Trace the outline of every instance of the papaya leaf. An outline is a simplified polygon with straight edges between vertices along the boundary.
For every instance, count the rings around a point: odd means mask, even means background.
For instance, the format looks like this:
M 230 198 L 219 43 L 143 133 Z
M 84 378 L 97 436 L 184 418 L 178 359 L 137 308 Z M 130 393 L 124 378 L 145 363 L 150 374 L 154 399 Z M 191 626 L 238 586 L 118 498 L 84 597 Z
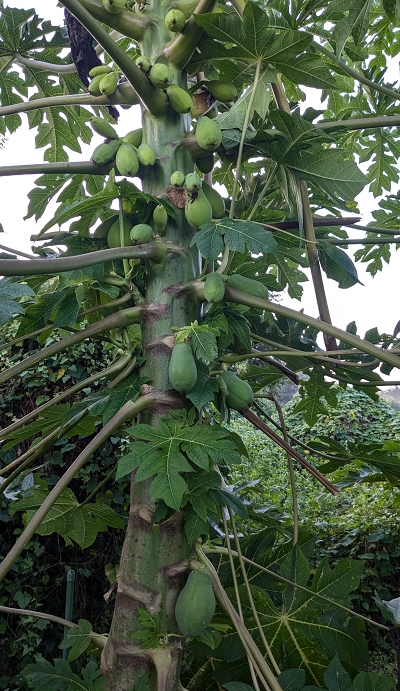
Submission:
M 123 528 L 123 522 L 120 516 L 112 509 L 106 505 L 94 503 L 81 506 L 72 491 L 67 487 L 60 495 L 36 531 L 40 535 L 49 535 L 54 532 L 60 534 L 68 545 L 73 541 L 83 548 L 90 546 L 95 540 L 98 533 L 107 530 L 108 526 L 118 528 Z M 46 489 L 30 489 L 30 495 L 13 503 L 12 512 L 21 511 L 26 512 L 26 521 L 29 522 L 48 495 Z
M 197 362 L 197 380 L 194 386 L 185 396 L 192 402 L 195 407 L 199 410 L 205 405 L 213 400 L 214 393 L 218 392 L 218 385 L 215 379 L 210 377 L 209 374 L 208 367 L 201 362 Z
M 363 284 L 359 281 L 356 267 L 348 255 L 340 248 L 333 245 L 328 240 L 320 240 L 318 243 L 320 250 L 319 254 L 321 265 L 325 272 L 328 278 L 337 281 L 338 287 L 344 289 L 349 288 L 358 283 Z
M 352 691 L 352 685 L 350 677 L 341 664 L 338 657 L 336 655 L 328 666 L 324 674 L 324 680 L 327 687 L 328 691 Z
M 305 681 L 305 671 L 302 669 L 290 669 L 282 672 L 278 677 L 278 681 L 283 690 L 284 691 L 302 691 Z
M 75 674 L 72 670 L 68 661 L 63 659 L 54 659 L 54 666 L 49 662 L 43 660 L 27 666 L 22 673 L 28 683 L 29 687 L 35 691 L 40 691 L 44 688 L 48 691 L 106 691 L 105 678 L 101 675 L 101 671 L 96 663 L 92 659 L 82 670 L 82 677 Z
M 275 63 L 276 67 L 287 77 L 294 83 L 321 89 L 338 89 L 339 85 L 322 59 L 314 55 L 308 54 L 302 54 L 296 58 L 296 60 L 292 62 Z
M 303 152 L 301 156 L 287 158 L 281 161 L 282 164 L 297 171 L 301 177 L 317 184 L 332 197 L 337 197 L 342 200 L 352 202 L 355 198 L 363 189 L 368 181 L 366 177 L 353 161 L 343 159 L 343 152 L 338 149 L 328 149 L 313 153 Z
M 28 286 L 24 284 L 16 282 L 9 278 L 0 278 L 0 326 L 12 320 L 16 315 L 24 313 L 24 307 L 17 301 L 23 297 L 29 297 L 34 296 L 34 291 Z
M 323 373 L 317 371 L 311 372 L 307 381 L 301 383 L 300 392 L 302 399 L 295 407 L 294 412 L 302 412 L 307 423 L 311 427 L 316 423 L 319 414 L 327 414 L 327 410 L 324 399 L 332 406 L 336 404 L 337 395 L 332 383 L 325 382 Z
M 135 478 L 136 482 L 155 476 L 150 488 L 150 494 L 153 499 L 163 499 L 168 506 L 174 509 L 180 509 L 183 496 L 188 489 L 188 485 L 181 473 L 192 473 L 195 469 L 189 462 L 206 471 L 217 461 L 236 462 L 239 456 L 236 445 L 230 438 L 230 433 L 217 425 L 188 427 L 183 420 L 172 421 L 161 420 L 156 428 L 142 424 L 133 427 L 128 430 L 136 439 L 145 441 L 137 441 L 130 445 L 131 451 L 120 459 L 117 471 L 117 478 L 123 477 L 137 468 Z
M 69 649 L 68 658 L 68 662 L 71 662 L 77 659 L 88 647 L 90 645 L 91 639 L 92 626 L 89 621 L 83 619 L 79 619 L 78 626 L 69 628 L 67 634 L 59 646 L 60 649 Z
M 376 672 L 361 672 L 353 679 L 353 691 L 391 691 L 393 682 L 391 676 L 385 674 L 383 675 Z

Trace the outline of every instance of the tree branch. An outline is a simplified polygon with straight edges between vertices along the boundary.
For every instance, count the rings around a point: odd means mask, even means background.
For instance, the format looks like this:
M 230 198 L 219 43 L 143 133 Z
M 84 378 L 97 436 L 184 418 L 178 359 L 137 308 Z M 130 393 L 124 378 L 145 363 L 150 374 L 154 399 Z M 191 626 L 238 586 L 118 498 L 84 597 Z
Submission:
M 99 175 L 107 175 L 114 165 L 114 161 L 101 166 L 89 161 L 85 162 L 62 162 L 34 164 L 11 166 L 6 166 L 0 167 L 0 177 L 14 175 L 23 175 L 32 174 L 36 175 L 49 174 L 62 174 Z
M 261 309 L 273 313 L 281 315 L 287 318 L 314 328 L 317 330 L 332 336 L 355 348 L 395 367 L 400 369 L 400 357 L 388 350 L 384 350 L 346 331 L 344 331 L 332 325 L 303 313 L 273 302 L 249 295 L 241 291 L 226 287 L 225 294 L 225 300 L 244 305 Z M 204 300 L 204 283 L 200 281 L 196 281 L 191 284 L 194 292 L 200 300 Z
M 152 19 L 137 12 L 123 11 L 119 14 L 110 14 L 99 0 L 80 0 L 80 4 L 98 21 L 107 25 L 118 31 L 123 35 L 138 41 L 142 41 L 146 29 L 150 24 Z M 89 27 L 85 27 L 89 30 Z
M 35 99 L 0 107 L 0 116 L 10 115 L 11 114 L 25 112 L 42 108 L 76 105 L 86 105 L 95 107 L 99 106 L 120 105 L 137 105 L 139 101 L 137 94 L 128 82 L 124 82 L 119 85 L 114 93 L 110 96 L 93 96 L 89 93 L 71 94 Z
M 347 65 L 344 61 L 339 58 L 331 51 L 312 39 L 311 45 L 314 49 L 320 52 L 324 55 L 341 70 L 357 81 L 365 85 L 374 90 L 389 96 L 395 100 L 400 100 L 400 92 L 397 92 L 392 89 L 380 85 L 368 79 L 361 73 Z
M 81 330 L 61 340 L 56 342 L 9 368 L 0 374 L 0 384 L 5 382 L 24 371 L 35 366 L 43 360 L 85 339 L 102 332 L 120 327 L 128 326 L 139 322 L 143 311 L 141 307 L 132 307 L 108 316 Z
M 141 245 L 107 249 L 97 251 L 85 254 L 66 257 L 60 257 L 45 259 L 35 259 L 28 262 L 21 260 L 0 260 L 0 274 L 4 276 L 26 276 L 48 274 L 57 274 L 62 272 L 85 268 L 99 264 L 119 259 L 151 259 L 155 260 L 159 258 L 162 252 L 167 252 L 164 243 L 158 242 L 153 242 Z

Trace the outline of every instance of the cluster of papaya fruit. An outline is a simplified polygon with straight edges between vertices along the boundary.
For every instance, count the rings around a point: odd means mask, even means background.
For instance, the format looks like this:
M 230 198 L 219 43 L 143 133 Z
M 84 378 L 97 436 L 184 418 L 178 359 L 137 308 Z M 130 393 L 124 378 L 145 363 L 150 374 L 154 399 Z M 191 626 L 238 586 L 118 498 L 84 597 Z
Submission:
M 107 140 L 96 147 L 92 155 L 92 161 L 98 165 L 104 165 L 115 159 L 116 168 L 118 173 L 122 175 L 134 176 L 138 173 L 139 165 L 146 167 L 155 165 L 156 159 L 156 155 L 153 149 L 146 143 L 142 142 L 143 133 L 141 128 L 131 131 L 120 139 L 113 126 L 101 117 L 92 117 L 91 122 L 92 129 Z
M 117 248 L 122 246 L 126 246 L 146 243 L 151 241 L 155 235 L 161 235 L 165 228 L 167 221 L 168 215 L 164 206 L 161 204 L 155 207 L 152 216 L 152 225 L 145 223 L 134 224 L 128 214 L 123 214 L 122 221 L 122 239 L 121 236 L 121 225 L 118 213 L 116 214 L 96 228 L 95 237 L 100 238 L 106 238 L 109 248 Z
M 268 299 L 268 290 L 263 284 L 255 280 L 236 273 L 224 278 L 218 271 L 207 274 L 204 284 L 204 297 L 211 304 L 220 302 L 225 298 L 226 287 L 246 293 L 264 299 Z M 169 379 L 173 388 L 180 393 L 189 393 L 197 381 L 197 367 L 190 344 L 186 342 L 175 344 L 171 356 L 169 368 Z M 220 393 L 229 409 L 240 411 L 247 409 L 253 403 L 253 392 L 251 386 L 229 370 L 218 374 L 216 378 Z M 248 344 L 241 342 L 237 336 L 229 349 L 236 353 L 248 353 Z
M 168 372 L 170 383 L 175 390 L 180 393 L 189 393 L 195 385 L 197 380 L 197 369 L 191 346 L 188 342 L 181 342 L 174 345 L 170 360 Z M 246 409 L 253 403 L 253 391 L 251 387 L 247 382 L 240 379 L 237 375 L 230 371 L 226 370 L 218 375 L 216 380 L 218 384 L 220 393 L 224 398 L 227 405 L 230 409 L 241 411 Z

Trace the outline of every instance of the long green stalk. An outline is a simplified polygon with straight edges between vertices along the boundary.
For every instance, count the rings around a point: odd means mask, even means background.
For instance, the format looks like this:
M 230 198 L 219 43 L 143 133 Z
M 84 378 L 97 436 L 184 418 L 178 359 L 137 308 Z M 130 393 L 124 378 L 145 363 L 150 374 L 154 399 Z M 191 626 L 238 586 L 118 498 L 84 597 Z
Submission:
M 139 103 L 139 99 L 129 83 L 123 83 L 117 87 L 117 89 L 112 96 L 93 96 L 89 93 L 75 94 L 70 94 L 58 96 L 46 97 L 34 100 L 25 101 L 0 107 L 0 116 L 4 116 L 44 108 L 77 105 L 86 105 L 95 107 L 113 105 L 135 105 Z
M 80 0 L 80 4 L 89 12 L 91 16 L 100 22 L 106 24 L 123 35 L 138 41 L 142 40 L 146 30 L 152 23 L 152 18 L 137 12 L 124 11 L 119 14 L 110 14 L 105 8 L 100 0 Z
M 121 311 L 111 315 L 63 339 L 54 343 L 13 366 L 0 374 L 0 385 L 13 377 L 30 368 L 35 366 L 45 359 L 90 337 L 99 333 L 120 327 L 127 326 L 139 322 L 143 311 L 141 307 L 133 307 Z
M 373 90 L 377 91 L 391 97 L 394 100 L 400 100 L 400 92 L 397 92 L 392 89 L 385 87 L 374 82 L 365 77 L 363 74 L 347 65 L 344 61 L 339 58 L 331 51 L 312 39 L 311 45 L 314 49 L 324 55 L 333 63 L 347 74 L 360 83 L 361 83 Z
M 384 116 L 365 118 L 356 118 L 344 120 L 330 121 L 320 121 L 314 124 L 318 129 L 330 131 L 329 130 L 343 129 L 350 130 L 358 130 L 371 128 L 390 127 L 398 127 L 400 124 L 400 118 L 399 114 L 394 116 Z M 400 98 L 400 94 L 398 94 L 398 98 Z
M 271 648 L 266 638 L 260 621 L 258 615 L 251 590 L 244 562 L 237 530 L 235 518 L 232 509 L 228 508 L 231 523 L 238 557 L 244 582 L 253 616 L 260 636 L 272 665 L 273 668 L 278 676 L 281 672 L 274 656 Z
M 134 402 L 130 401 L 125 404 L 88 444 L 71 465 L 51 491 L 5 558 L 0 564 L 0 581 L 6 575 L 31 538 L 63 491 L 91 456 L 109 437 L 122 424 L 135 416 L 140 412 L 151 407 L 160 400 L 160 391 L 156 394 L 147 394 Z
M 380 360 L 400 369 L 400 357 L 392 353 L 388 350 L 382 350 L 376 346 L 348 332 L 342 330 L 332 325 L 310 316 L 279 304 L 253 296 L 251 296 L 243 292 L 227 287 L 225 293 L 225 299 L 232 302 L 262 309 L 268 312 L 279 314 L 285 317 L 312 327 L 344 342 Z M 204 283 L 195 281 L 192 285 L 194 292 L 202 299 L 204 299 Z
M 240 176 L 243 151 L 246 134 L 252 113 L 253 105 L 259 80 L 262 63 L 261 57 L 257 62 L 255 75 L 253 84 L 251 88 L 251 95 L 246 110 L 237 157 L 235 165 L 235 173 L 234 182 L 229 213 L 229 218 L 233 219 Z M 222 274 L 227 270 L 230 262 L 230 252 L 229 247 L 225 246 L 218 272 Z
M 196 553 L 201 562 L 205 564 L 213 579 L 213 584 L 217 598 L 220 604 L 230 617 L 244 646 L 249 650 L 255 662 L 259 667 L 267 682 L 270 686 L 272 691 L 283 691 L 283 690 L 272 671 L 255 642 L 240 618 L 225 592 L 217 573 L 211 561 L 207 558 L 203 549 L 197 546 Z
M 159 242 L 154 242 L 137 246 L 121 247 L 101 250 L 84 254 L 66 257 L 59 257 L 52 259 L 34 259 L 28 262 L 24 262 L 21 260 L 0 260 L 0 274 L 4 276 L 21 276 L 51 274 L 83 268 L 119 259 L 127 260 L 131 258 L 144 259 L 158 259 L 161 253 L 165 252 L 165 245 Z
M 291 454 L 287 451 L 286 452 L 292 497 L 293 513 L 293 548 L 298 544 L 299 522 L 299 516 L 296 481 L 293 462 Z M 276 396 L 271 396 L 272 400 L 277 410 L 280 422 L 280 428 L 284 439 L 287 444 L 289 443 L 289 439 L 281 406 L 275 397 Z

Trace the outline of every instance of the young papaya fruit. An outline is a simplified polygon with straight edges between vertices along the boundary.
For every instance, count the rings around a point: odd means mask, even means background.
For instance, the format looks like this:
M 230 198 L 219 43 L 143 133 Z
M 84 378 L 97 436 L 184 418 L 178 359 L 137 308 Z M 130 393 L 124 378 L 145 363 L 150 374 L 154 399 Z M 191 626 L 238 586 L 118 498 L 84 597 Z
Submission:
M 120 14 L 125 8 L 125 6 L 126 0 L 102 0 L 104 8 L 110 13 L 113 14 Z
M 107 65 L 97 65 L 90 70 L 88 74 L 92 78 L 96 77 L 96 76 L 100 75 L 104 76 L 104 75 L 109 73 L 112 72 L 112 68 Z
M 102 143 L 97 146 L 93 152 L 91 157 L 93 162 L 98 165 L 103 165 L 111 161 L 116 155 L 120 147 L 120 140 L 113 140 L 106 143 Z
M 207 182 L 203 181 L 202 189 L 212 208 L 212 217 L 216 219 L 224 218 L 225 214 L 225 204 L 221 196 L 214 188 L 210 186 Z
M 201 116 L 198 121 L 195 132 L 196 141 L 201 148 L 212 151 L 216 150 L 222 141 L 222 133 L 219 125 L 215 121 L 208 118 L 205 116 Z
M 226 399 L 226 403 L 229 408 L 234 410 L 241 411 L 247 409 L 253 403 L 254 397 L 253 391 L 251 387 L 247 382 L 242 380 L 230 371 L 225 371 L 219 375 L 223 381 L 227 389 L 228 393 Z
M 113 224 L 108 232 L 107 239 L 108 246 L 111 248 L 117 248 L 122 246 L 121 244 L 120 229 L 119 216 Z M 123 232 L 124 246 L 131 246 L 130 232 L 132 227 L 132 223 L 127 216 L 123 216 Z
M 117 214 L 113 214 L 110 218 L 100 223 L 95 229 L 93 233 L 93 237 L 97 239 L 106 239 L 109 231 L 111 227 L 114 223 L 119 217 L 118 212 Z
M 172 32 L 176 33 L 182 31 L 185 25 L 186 21 L 185 16 L 181 10 L 177 9 L 172 9 L 166 14 L 165 19 L 165 24 L 166 28 Z
M 170 177 L 170 184 L 176 187 L 183 187 L 183 186 L 185 182 L 185 174 L 181 171 L 175 171 Z
M 160 235 L 164 232 L 167 223 L 168 217 L 167 211 L 164 206 L 161 204 L 156 206 L 153 212 L 153 221 L 156 232 Z
M 172 108 L 178 113 L 183 114 L 190 112 L 193 105 L 193 100 L 190 94 L 179 86 L 175 84 L 171 84 L 167 89 L 167 95 Z
M 212 211 L 211 206 L 202 189 L 200 189 L 195 199 L 189 199 L 185 206 L 185 217 L 191 227 L 197 231 L 204 224 L 212 222 Z
M 161 89 L 165 89 L 171 85 L 173 81 L 174 77 L 174 73 L 172 69 L 166 65 L 161 63 L 157 63 L 151 67 L 149 74 L 149 78 L 153 85 L 157 88 Z
M 225 284 L 223 279 L 221 275 L 217 272 L 213 272 L 207 275 L 204 286 L 204 296 L 206 300 L 210 303 L 215 303 L 220 302 L 224 298 L 225 290 Z
M 140 56 L 136 59 L 135 63 L 141 70 L 143 72 L 147 75 L 150 71 L 151 67 L 151 62 L 149 58 L 145 56 Z
M 118 134 L 109 122 L 100 117 L 93 117 L 90 122 L 92 128 L 95 132 L 108 139 L 117 140 L 118 138 Z
M 153 166 L 156 161 L 156 154 L 152 148 L 146 143 L 142 143 L 138 149 L 138 158 L 140 163 L 144 166 Z
M 189 392 L 193 387 L 197 380 L 197 370 L 191 347 L 188 343 L 177 343 L 172 350 L 168 371 L 169 379 L 172 386 L 177 392 Z
M 218 80 L 210 80 L 205 85 L 214 98 L 223 103 L 229 103 L 237 98 L 237 90 L 234 84 L 230 82 L 226 81 Z
M 200 172 L 204 174 L 206 174 L 212 171 L 214 167 L 214 154 L 211 153 L 210 155 L 204 156 L 200 158 L 196 159 L 196 165 Z
M 143 134 L 143 130 L 142 128 L 138 128 L 129 132 L 122 138 L 122 142 L 125 143 L 130 144 L 135 147 L 139 147 L 142 141 Z
M 183 635 L 190 635 L 194 636 L 198 635 L 204 631 L 210 623 L 215 613 L 216 603 L 212 587 L 212 580 L 210 575 L 207 571 L 200 569 L 191 572 L 185 585 L 178 597 L 175 608 L 175 615 L 178 626 Z
M 226 286 L 241 291 L 262 299 L 268 300 L 269 296 L 268 291 L 265 285 L 260 282 L 238 274 L 233 274 L 228 278 Z
M 100 92 L 104 95 L 109 96 L 113 94 L 116 90 L 119 79 L 119 74 L 115 72 L 110 73 L 105 75 L 101 78 L 99 85 Z
M 92 79 L 88 86 L 88 89 L 89 93 L 93 96 L 100 96 L 101 92 L 99 86 L 100 82 L 105 75 L 104 74 L 100 74 L 92 78 Z
M 191 194 L 196 191 L 200 190 L 202 187 L 202 181 L 200 177 L 195 173 L 188 173 L 185 177 L 185 187 L 187 190 L 189 194 Z
M 153 235 L 153 231 L 151 227 L 147 224 L 137 224 L 131 228 L 130 234 L 130 238 L 132 242 L 139 244 L 147 243 L 152 239 Z
M 139 160 L 134 148 L 131 144 L 122 143 L 117 152 L 116 157 L 116 165 L 119 173 L 122 175 L 134 176 L 138 172 L 139 166 Z

